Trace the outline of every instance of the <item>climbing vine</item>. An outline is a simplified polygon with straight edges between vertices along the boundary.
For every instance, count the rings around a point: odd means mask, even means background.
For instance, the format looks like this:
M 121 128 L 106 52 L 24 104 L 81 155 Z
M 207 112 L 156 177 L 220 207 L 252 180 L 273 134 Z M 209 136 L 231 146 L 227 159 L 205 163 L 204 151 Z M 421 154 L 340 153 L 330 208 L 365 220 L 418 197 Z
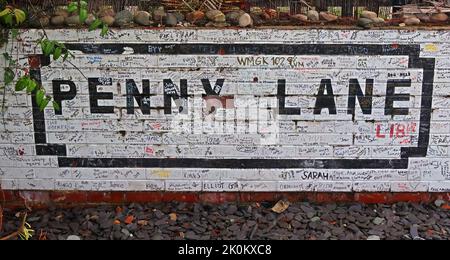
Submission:
M 51 95 L 47 94 L 42 85 L 41 85 L 27 73 L 19 77 L 19 65 L 12 53 L 13 47 L 11 51 L 3 53 L 3 57 L 5 61 L 5 66 L 3 74 L 3 93 L 2 112 L 5 108 L 5 100 L 6 88 L 16 82 L 15 87 L 15 91 L 24 91 L 29 94 L 35 94 L 35 100 L 42 112 L 51 102 L 55 110 L 59 110 L 60 108 L 58 103 L 54 101 Z M 20 27 L 27 19 L 27 15 L 25 11 L 8 3 L 6 0 L 0 0 L 0 24 L 6 28 L 1 31 L 0 47 L 4 44 L 8 43 L 8 39 L 18 40 L 20 34 Z M 41 26 L 44 36 L 37 43 L 40 47 L 44 56 L 51 57 L 56 61 L 61 59 L 65 61 L 75 56 L 68 50 L 64 44 L 57 41 L 50 40 L 43 26 Z M 67 6 L 68 13 L 74 13 L 78 14 L 80 20 L 80 24 L 84 24 L 88 17 L 88 2 L 85 0 L 70 1 Z M 101 36 L 105 36 L 109 30 L 108 25 L 97 18 L 89 27 L 90 31 L 101 29 Z M 35 8 L 29 0 L 30 8 Z

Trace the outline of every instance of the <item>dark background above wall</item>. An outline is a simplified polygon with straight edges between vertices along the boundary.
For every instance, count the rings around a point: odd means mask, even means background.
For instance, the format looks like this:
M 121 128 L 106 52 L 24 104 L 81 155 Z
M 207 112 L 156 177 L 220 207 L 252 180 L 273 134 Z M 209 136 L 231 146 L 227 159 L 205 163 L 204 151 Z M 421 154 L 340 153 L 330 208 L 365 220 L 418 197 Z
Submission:
M 323 11 L 328 9 L 328 7 L 342 7 L 343 16 L 353 16 L 355 7 L 365 7 L 370 10 L 377 12 L 380 6 L 398 6 L 413 3 L 423 3 L 423 0 L 307 0 L 310 6 L 314 6 L 319 10 Z M 291 12 L 299 12 L 301 8 L 307 6 L 300 0 L 224 0 L 224 7 L 235 6 L 245 7 L 256 6 L 274 8 L 287 6 L 291 7 Z M 139 6 L 141 10 L 147 10 L 149 7 L 164 4 L 179 2 L 178 0 L 96 0 L 89 3 L 91 10 L 97 10 L 99 6 L 108 5 L 113 6 L 116 11 L 124 9 L 125 6 Z M 68 1 L 66 0 L 14 0 L 13 3 L 20 6 L 27 6 L 31 2 L 33 5 L 48 9 L 61 5 L 66 5 Z M 187 0 L 187 2 L 202 2 L 202 0 Z

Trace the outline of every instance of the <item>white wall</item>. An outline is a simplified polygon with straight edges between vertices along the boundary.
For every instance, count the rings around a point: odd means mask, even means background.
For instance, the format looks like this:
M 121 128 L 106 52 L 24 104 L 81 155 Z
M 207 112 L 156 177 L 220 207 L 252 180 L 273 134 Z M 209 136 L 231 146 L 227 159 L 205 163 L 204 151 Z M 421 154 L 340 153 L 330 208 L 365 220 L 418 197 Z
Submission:
M 143 191 L 157 190 L 178 191 L 337 191 L 449 192 L 450 188 L 449 148 L 450 144 L 450 54 L 450 31 L 372 30 L 368 31 L 263 29 L 257 30 L 180 30 L 116 30 L 104 39 L 95 32 L 68 30 L 48 30 L 49 37 L 85 51 L 74 50 L 75 58 L 69 63 L 53 62 L 40 68 L 42 86 L 51 94 L 56 80 L 69 80 L 75 84 L 76 97 L 62 102 L 62 116 L 49 107 L 44 111 L 45 129 L 39 128 L 38 110 L 33 113 L 31 97 L 7 88 L 5 120 L 0 130 L 0 180 L 3 190 L 96 190 Z M 349 86 L 350 79 L 357 79 L 364 92 L 367 78 L 373 80 L 372 112 L 364 115 L 357 100 L 355 116 L 348 114 Z M 41 54 L 34 42 L 42 36 L 40 31 L 31 30 L 20 33 L 23 41 L 10 43 L 0 51 L 12 50 L 23 68 L 28 68 L 29 55 Z M 127 79 L 134 79 L 139 92 L 143 92 L 143 80 L 149 80 L 151 114 L 143 114 L 136 101 L 134 114 L 127 114 Z M 410 101 L 395 101 L 393 107 L 407 109 L 406 115 L 389 115 L 385 113 L 388 81 L 403 80 L 412 82 L 409 87 L 396 87 L 396 94 L 407 94 Z M 325 79 L 332 80 L 336 115 L 323 108 L 320 114 L 314 114 L 321 81 Z M 171 78 L 179 95 L 181 79 L 187 79 L 188 102 L 172 102 L 171 115 L 164 111 L 164 91 L 174 90 L 162 83 Z M 93 113 L 91 101 L 95 97 L 89 89 L 89 79 L 98 78 L 108 86 L 97 87 L 98 92 L 112 93 L 113 100 L 99 100 L 98 106 L 112 106 L 113 113 L 101 114 Z M 217 110 L 214 119 L 208 114 L 209 108 L 203 97 L 206 93 L 201 79 L 209 79 L 212 88 L 228 99 L 228 105 Z M 301 114 L 286 115 L 279 110 L 279 80 L 285 80 L 285 108 L 300 108 Z M 42 153 L 37 146 L 57 144 L 65 148 L 66 153 Z M 48 144 L 39 144 L 35 134 L 37 128 Z M 178 113 L 179 106 L 187 106 L 187 113 Z M 102 49 L 114 54 L 94 53 Z M 224 80 L 223 86 L 215 85 L 220 79 Z M 402 149 L 410 154 L 402 157 Z M 217 100 L 208 103 L 223 104 Z

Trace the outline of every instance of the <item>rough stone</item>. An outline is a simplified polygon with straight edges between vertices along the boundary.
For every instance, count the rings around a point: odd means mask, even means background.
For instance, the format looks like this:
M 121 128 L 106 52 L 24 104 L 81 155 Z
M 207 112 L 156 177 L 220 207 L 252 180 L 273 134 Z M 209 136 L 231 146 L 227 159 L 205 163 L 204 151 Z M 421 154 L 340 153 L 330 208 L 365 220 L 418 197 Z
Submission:
M 376 218 L 371 222 L 375 225 L 379 225 L 383 224 L 386 220 L 384 218 L 380 218 L 378 217 Z
M 151 25 L 151 20 L 152 18 L 150 13 L 145 11 L 139 11 L 135 14 L 134 18 L 134 22 L 139 25 L 146 26 L 147 26 Z
M 83 23 L 81 23 L 79 15 L 72 15 L 74 16 L 70 16 L 65 19 L 66 26 L 67 25 L 71 27 L 76 26 L 82 25 L 81 24 Z
M 156 22 L 161 23 L 162 23 L 166 15 L 167 15 L 163 7 L 162 7 L 155 9 L 153 12 L 153 18 Z
M 242 15 L 239 19 L 239 26 L 245 28 L 243 27 L 248 27 L 253 25 L 253 20 L 249 14 L 246 13 Z
M 237 11 L 233 11 L 226 14 L 226 21 L 232 25 L 236 26 L 239 25 L 239 20 L 242 15 L 246 13 L 245 12 L 241 10 Z
M 374 23 L 375 22 L 371 19 L 365 18 L 359 18 L 357 24 L 357 25 L 366 29 L 368 29 L 372 27 Z
M 448 15 L 444 13 L 440 13 L 442 12 L 431 15 L 430 20 L 433 22 L 439 23 L 443 23 L 447 21 L 448 19 Z
M 186 19 L 184 14 L 180 12 L 174 12 L 173 14 L 177 19 L 178 23 L 183 23 L 185 20 Z
M 127 10 L 124 10 L 116 14 L 115 19 L 115 25 L 117 25 L 119 27 L 125 27 L 129 26 L 133 23 L 134 17 L 132 12 Z
M 75 241 L 79 241 L 82 239 L 78 236 L 74 235 L 69 235 L 66 240 Z
M 105 16 L 101 18 L 102 22 L 108 25 L 108 26 L 112 26 L 115 22 L 115 18 L 111 16 Z
M 273 9 L 266 9 L 264 13 L 265 14 L 264 18 L 269 20 L 273 20 L 277 18 L 278 17 L 278 13 L 277 10 Z
M 374 235 L 372 235 L 368 237 L 367 240 L 375 241 L 380 240 L 381 240 L 380 236 Z
M 101 6 L 99 9 L 98 15 L 101 19 L 101 17 L 109 16 L 114 17 L 116 14 L 113 8 L 114 7 L 108 6 Z
M 222 12 L 218 10 L 211 10 L 207 12 L 206 11 L 206 16 L 211 22 L 218 23 L 222 23 L 226 22 L 226 17 L 223 12 Z
M 29 24 L 33 27 L 35 28 L 48 27 L 50 23 L 50 17 L 46 16 L 39 16 L 31 15 L 29 19 Z
M 379 24 L 385 23 L 385 20 L 382 18 L 378 17 L 371 20 L 374 21 L 372 22 Z
M 439 208 L 443 206 L 446 202 L 443 200 L 439 200 L 441 199 L 437 200 L 434 202 L 435 206 Z
M 250 14 L 251 17 L 253 21 L 253 25 L 256 26 L 260 26 L 264 24 L 264 20 L 259 16 L 254 14 Z
M 165 16 L 164 21 L 164 25 L 169 26 L 177 26 L 178 22 L 178 21 L 177 17 L 173 14 L 171 13 L 169 13 Z
M 193 11 L 195 12 L 191 12 L 186 15 L 186 20 L 191 23 L 196 23 L 196 22 L 201 20 L 205 18 L 205 13 L 201 11 Z
M 292 15 L 291 18 L 295 21 L 303 22 L 307 22 L 308 20 L 308 16 L 301 14 L 295 14 L 297 15 Z
M 188 240 L 199 240 L 200 238 L 200 236 L 199 236 L 193 232 L 192 231 L 188 231 L 187 233 L 186 231 L 185 238 Z
M 53 16 L 64 16 L 62 17 L 66 18 L 70 16 L 70 14 L 67 10 L 63 9 L 60 9 L 56 10 L 53 14 Z
M 51 19 L 51 24 L 54 26 L 62 26 L 66 23 L 65 22 L 66 17 L 62 16 L 53 16 Z
M 421 238 L 419 237 L 419 233 L 418 230 L 419 226 L 415 224 L 411 226 L 410 229 L 410 234 L 413 240 L 414 239 Z
M 362 12 L 360 16 L 361 18 L 374 19 L 378 17 L 377 13 L 370 11 L 365 10 L 365 11 Z
M 311 222 L 317 222 L 321 221 L 321 218 L 316 216 L 316 217 L 311 218 Z
M 130 237 L 131 234 L 128 229 L 123 228 L 121 231 L 122 235 L 123 233 L 125 237 Z
M 320 12 L 320 19 L 328 22 L 332 22 L 338 20 L 338 16 L 332 14 L 327 12 Z
M 417 14 L 417 16 L 416 14 L 417 18 L 419 18 L 421 22 L 426 23 L 432 22 L 431 21 L 431 17 L 429 15 L 425 14 Z
M 307 14 L 308 20 L 315 21 L 319 21 L 320 19 L 320 17 L 319 12 L 318 12 L 314 10 L 309 10 Z
M 416 17 L 408 17 L 410 18 L 406 18 L 404 21 L 404 24 L 408 26 L 420 25 L 419 24 L 421 23 L 420 19 L 419 19 Z

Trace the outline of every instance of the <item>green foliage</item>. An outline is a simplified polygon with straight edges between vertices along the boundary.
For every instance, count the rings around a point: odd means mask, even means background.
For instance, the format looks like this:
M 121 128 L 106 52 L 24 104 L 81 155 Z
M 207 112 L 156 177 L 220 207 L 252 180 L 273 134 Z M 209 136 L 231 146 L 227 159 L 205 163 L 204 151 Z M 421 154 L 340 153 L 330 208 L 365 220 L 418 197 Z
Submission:
M 101 27 L 103 23 L 100 19 L 96 19 L 89 27 L 89 31 L 92 31 L 97 29 Z
M 6 66 L 3 77 L 5 85 L 4 90 L 16 80 L 15 91 L 25 91 L 29 94 L 34 94 L 36 102 L 41 110 L 44 110 L 52 100 L 51 96 L 47 95 L 44 88 L 28 75 L 22 76 L 16 79 L 18 69 L 16 60 L 8 53 L 4 53 L 3 57 L 6 62 Z M 27 17 L 26 13 L 22 10 L 7 4 L 11 1 L 4 0 L 0 0 L 0 24 L 4 24 L 6 28 L 9 28 L 10 36 L 14 39 L 18 39 L 20 32 L 17 28 L 26 21 Z M 75 56 L 66 48 L 65 45 L 57 41 L 49 40 L 44 30 L 44 38 L 38 42 L 45 56 L 52 56 L 54 61 L 62 59 L 64 61 Z M 88 17 L 88 4 L 87 0 L 73 0 L 67 6 L 69 12 L 78 14 L 80 18 L 80 23 L 85 23 Z M 101 29 L 101 36 L 106 36 L 109 30 L 109 26 L 99 19 L 96 19 L 89 28 L 90 31 Z M 8 30 L 1 30 L 0 45 L 8 41 L 8 36 L 3 32 L 8 32 Z M 60 104 L 54 101 L 52 103 L 54 110 L 60 110 Z M 3 100 L 3 109 L 5 104 Z
M 68 4 L 68 11 L 71 13 L 78 13 L 78 14 L 80 18 L 80 23 L 84 23 L 88 17 L 88 12 L 87 7 L 88 9 L 88 5 L 87 1 L 83 0 L 79 1 L 75 0 Z
M 63 61 L 66 61 L 69 57 L 73 58 L 74 56 L 66 47 L 65 45 L 59 42 L 46 39 L 42 39 L 39 43 L 41 46 L 42 51 L 45 56 L 53 56 L 53 60 L 57 60 L 61 57 L 63 57 Z
M 0 12 L 0 18 L 2 22 L 6 25 L 10 27 L 12 27 L 16 25 L 21 25 L 26 19 L 26 14 L 23 10 L 9 6 L 7 6 L 1 11 Z
M 34 84 L 33 83 L 34 81 L 28 76 L 24 76 L 19 79 L 18 80 L 16 84 L 15 89 L 17 91 L 22 91 L 26 89 L 30 89 Z
M 7 67 L 9 68 L 5 68 L 4 73 L 4 81 L 5 85 L 7 85 L 11 84 L 14 80 L 15 76 L 15 73 L 11 68 Z

